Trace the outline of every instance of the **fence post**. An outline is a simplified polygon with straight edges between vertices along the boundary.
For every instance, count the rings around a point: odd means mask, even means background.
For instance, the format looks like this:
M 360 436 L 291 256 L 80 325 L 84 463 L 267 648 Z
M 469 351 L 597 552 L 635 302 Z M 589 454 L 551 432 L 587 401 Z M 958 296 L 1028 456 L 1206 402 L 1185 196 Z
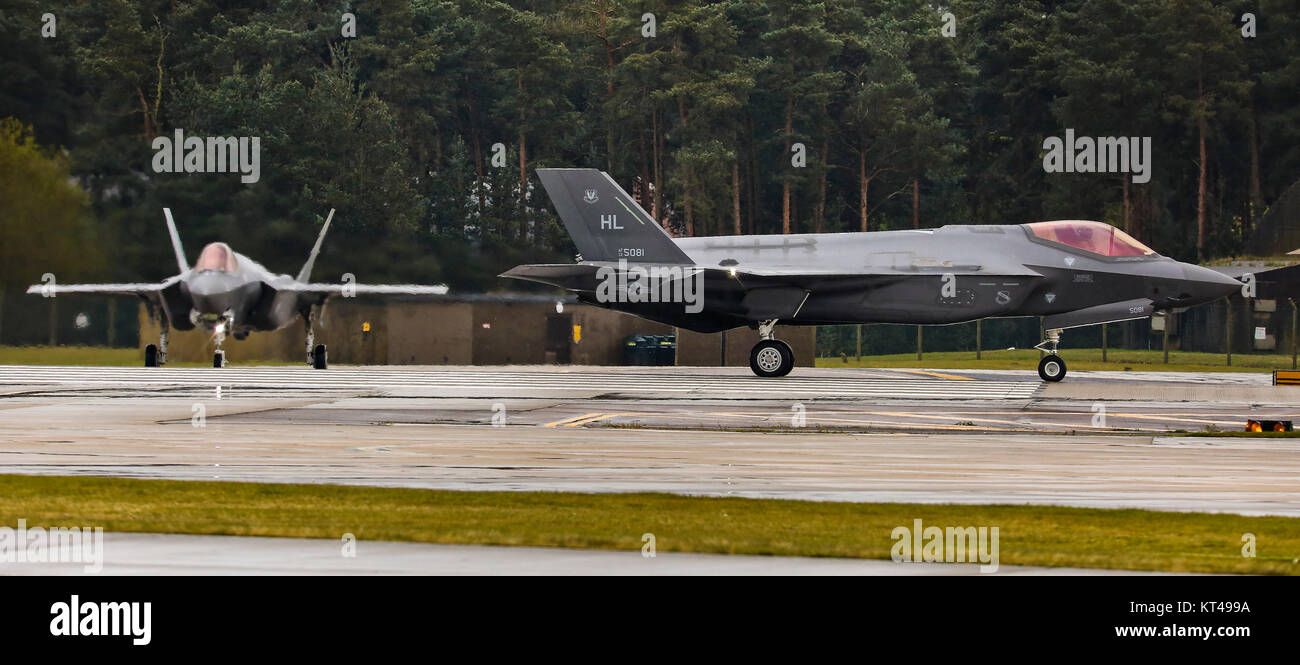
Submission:
M 1297 369 L 1297 305 L 1294 299 L 1288 298 L 1292 306 L 1291 329 L 1292 369 Z
M 1101 327 L 1102 343 L 1102 361 L 1105 362 L 1107 361 L 1107 349 L 1108 345 L 1107 340 L 1107 324 L 1103 323 Z
M 976 320 L 976 356 L 977 360 L 981 359 L 982 345 L 982 320 Z
M 922 333 L 923 327 L 918 324 L 917 327 L 916 350 L 917 350 L 917 360 L 921 361 L 923 356 L 922 337 Z
M 1227 366 L 1231 366 L 1232 362 L 1232 324 L 1233 320 L 1232 313 L 1232 306 L 1231 297 L 1225 298 L 1226 310 L 1226 328 L 1225 332 L 1226 346 L 1226 362 Z
M 862 351 L 862 328 L 863 324 L 858 324 L 856 327 L 856 354 L 857 362 L 860 366 Z
M 1169 337 L 1173 314 L 1171 310 L 1166 310 L 1164 314 L 1164 327 L 1162 336 L 1163 354 L 1163 360 L 1164 364 L 1169 364 Z

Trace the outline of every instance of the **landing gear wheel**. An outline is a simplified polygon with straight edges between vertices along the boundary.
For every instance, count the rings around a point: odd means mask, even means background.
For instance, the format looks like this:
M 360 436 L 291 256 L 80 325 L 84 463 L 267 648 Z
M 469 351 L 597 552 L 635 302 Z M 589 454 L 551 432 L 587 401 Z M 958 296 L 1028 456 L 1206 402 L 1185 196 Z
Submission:
M 758 376 L 768 378 L 785 376 L 792 370 L 794 362 L 793 352 L 787 344 L 779 340 L 763 340 L 756 344 L 751 351 L 750 358 L 751 370 Z
M 1060 356 L 1054 354 L 1044 356 L 1040 361 L 1038 368 L 1038 372 L 1042 380 L 1046 382 L 1058 382 L 1062 380 L 1066 374 L 1067 369 L 1064 361 Z
M 313 368 L 322 370 L 327 368 L 327 350 L 325 345 L 321 344 L 322 345 L 316 345 L 312 353 L 313 361 Z
M 778 376 L 783 376 L 787 375 L 792 371 L 794 364 L 794 356 L 792 348 L 785 341 L 773 339 L 772 341 L 779 345 L 785 358 L 785 365 Z
M 220 368 L 225 366 L 225 358 L 224 351 L 219 350 L 214 352 L 213 361 L 213 368 Z
M 155 344 L 150 344 L 145 347 L 144 358 L 145 367 L 158 367 L 158 348 Z

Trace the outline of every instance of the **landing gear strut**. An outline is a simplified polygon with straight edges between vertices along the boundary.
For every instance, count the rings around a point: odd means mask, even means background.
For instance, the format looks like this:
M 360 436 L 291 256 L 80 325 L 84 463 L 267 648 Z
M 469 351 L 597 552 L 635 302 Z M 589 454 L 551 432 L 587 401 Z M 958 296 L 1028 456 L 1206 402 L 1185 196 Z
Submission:
M 215 349 L 213 359 L 213 368 L 219 368 L 224 367 L 226 363 L 225 353 L 222 347 L 226 335 L 226 331 L 233 327 L 233 312 L 227 311 L 218 322 L 214 328 L 214 335 Z
M 761 321 L 758 325 L 760 340 L 751 350 L 750 359 L 751 370 L 759 377 L 780 377 L 789 374 L 794 364 L 794 355 L 790 346 L 783 341 L 774 338 L 773 332 L 777 319 Z
M 1048 354 L 1041 358 L 1038 368 L 1038 372 L 1041 379 L 1046 382 L 1059 382 L 1065 377 L 1067 369 L 1064 360 L 1057 353 L 1061 333 L 1061 329 L 1052 329 L 1045 331 L 1046 339 L 1041 342 L 1035 348 Z
M 150 344 L 145 347 L 145 367 L 157 367 L 165 365 L 166 359 L 169 325 L 165 312 L 159 315 L 160 328 L 159 345 Z
M 326 369 L 328 365 L 327 358 L 327 349 L 325 344 L 317 345 L 314 342 L 314 336 L 312 311 L 309 308 L 304 314 L 306 333 L 306 348 L 307 364 L 316 369 Z

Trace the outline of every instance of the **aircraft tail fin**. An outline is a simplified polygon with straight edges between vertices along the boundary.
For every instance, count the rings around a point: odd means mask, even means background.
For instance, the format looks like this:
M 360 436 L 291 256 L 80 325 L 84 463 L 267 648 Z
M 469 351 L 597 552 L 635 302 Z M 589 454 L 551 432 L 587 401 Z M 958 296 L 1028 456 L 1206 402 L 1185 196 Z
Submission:
M 314 263 L 319 253 L 324 239 L 335 211 L 332 207 L 329 213 L 313 248 L 307 260 L 301 269 L 296 281 L 305 282 L 309 281 L 311 273 L 314 267 Z
M 169 208 L 164 208 L 164 213 L 170 237 L 179 269 L 181 273 L 189 272 L 190 268 L 187 262 L 180 238 L 171 213 Z
M 573 239 L 583 259 L 587 261 L 616 261 L 622 259 L 636 263 L 690 264 L 694 263 L 651 216 L 607 174 L 595 169 L 538 169 L 537 173 L 565 227 Z

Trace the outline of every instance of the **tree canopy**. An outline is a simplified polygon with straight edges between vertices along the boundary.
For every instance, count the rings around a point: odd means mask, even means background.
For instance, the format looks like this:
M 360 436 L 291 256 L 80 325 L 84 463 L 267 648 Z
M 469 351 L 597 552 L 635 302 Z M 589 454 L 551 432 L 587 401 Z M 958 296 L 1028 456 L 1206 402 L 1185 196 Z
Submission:
M 20 151 L 34 173 L 63 164 L 87 193 L 96 238 L 114 260 L 96 265 L 98 279 L 162 279 L 173 268 L 160 211 L 172 207 L 188 247 L 221 238 L 276 270 L 293 273 L 305 258 L 328 208 L 339 209 L 317 271 L 322 279 L 445 281 L 461 292 L 525 287 L 495 277 L 518 262 L 564 261 L 574 253 L 534 175 L 536 166 L 590 166 L 606 169 L 675 235 L 875 230 L 961 223 L 1016 223 L 1058 218 L 1092 218 L 1121 226 L 1163 253 L 1186 260 L 1238 253 L 1257 218 L 1300 174 L 1300 70 L 1295 55 L 1300 16 L 1292 0 L 921 1 L 917 0 L 517 0 L 383 0 L 356 4 L 299 0 L 113 0 L 46 2 L 11 0 L 0 14 L 7 40 L 0 44 L 0 117 L 14 117 L 5 151 Z M 190 136 L 260 136 L 261 179 L 246 185 L 234 174 L 155 173 L 151 140 L 178 129 Z M 1139 185 L 1120 173 L 1045 173 L 1042 142 L 1068 129 L 1087 136 L 1152 137 L 1152 179 Z M 6 239 L 5 287 L 38 280 L 44 264 L 7 260 L 18 245 Z M 29 167 L 5 163 L 5 187 L 28 190 Z M 30 126 L 41 154 L 13 132 Z M 41 33 L 47 12 L 58 19 L 54 37 Z M 59 216 L 78 217 L 71 198 L 59 202 Z M 38 258 L 56 261 L 52 244 Z

